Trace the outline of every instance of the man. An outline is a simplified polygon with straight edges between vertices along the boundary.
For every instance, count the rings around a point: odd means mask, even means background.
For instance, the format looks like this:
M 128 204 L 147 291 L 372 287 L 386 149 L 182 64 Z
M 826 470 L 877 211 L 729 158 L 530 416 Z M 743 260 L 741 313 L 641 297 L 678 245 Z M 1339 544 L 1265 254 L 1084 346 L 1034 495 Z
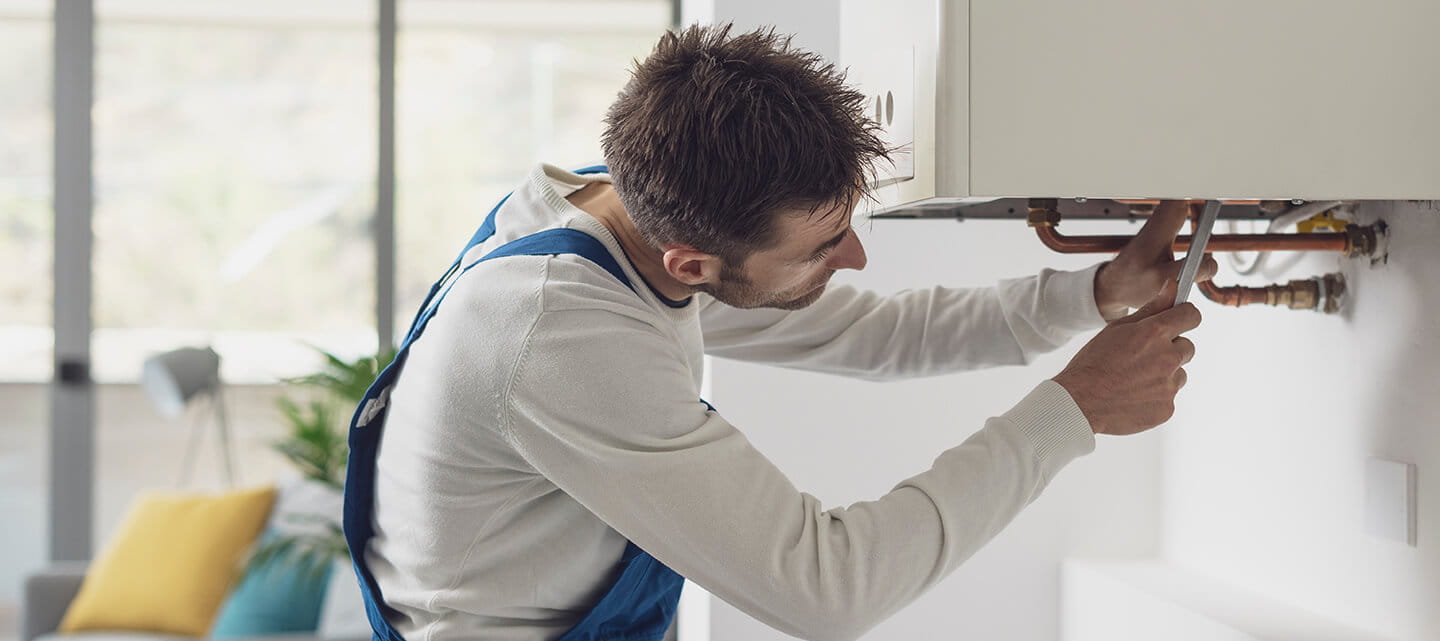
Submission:
M 1184 203 L 1166 203 L 1115 261 L 1078 272 L 1050 272 L 977 290 L 933 288 L 888 297 L 827 285 L 836 270 L 864 268 L 866 255 L 849 222 L 872 160 L 888 157 L 857 93 L 815 55 L 790 49 L 788 39 L 763 31 L 731 36 L 728 25 L 666 34 L 610 108 L 602 143 L 608 167 L 579 174 L 542 164 L 491 214 L 413 329 L 405 349 L 356 414 L 347 498 L 347 533 L 381 638 L 415 640 L 659 639 L 673 615 L 681 575 L 780 631 L 804 638 L 853 639 L 928 590 L 1002 529 L 1069 461 L 1094 449 L 1094 433 L 1133 434 L 1168 420 L 1194 345 L 1178 335 L 1199 323 L 1194 306 L 1170 308 L 1178 266 L 1168 248 L 1186 216 Z M 936 374 L 1025 360 L 1112 320 L 1062 371 L 920 473 L 877 500 L 828 510 L 801 492 L 700 396 L 702 353 L 875 379 Z

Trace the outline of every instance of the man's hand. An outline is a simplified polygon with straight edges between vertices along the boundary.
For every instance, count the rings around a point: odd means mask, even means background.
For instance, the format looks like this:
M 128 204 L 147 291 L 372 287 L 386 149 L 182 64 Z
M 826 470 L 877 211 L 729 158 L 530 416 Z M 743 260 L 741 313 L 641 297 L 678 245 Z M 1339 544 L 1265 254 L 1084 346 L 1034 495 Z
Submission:
M 1191 302 L 1172 308 L 1177 284 L 1167 280 L 1154 298 L 1135 314 L 1115 321 L 1102 330 L 1074 356 L 1065 369 L 1052 379 L 1068 391 L 1097 434 L 1127 435 L 1144 431 L 1168 420 L 1174 412 L 1174 397 L 1187 381 L 1183 366 L 1194 356 L 1195 346 L 1191 341 L 1178 335 L 1198 326 L 1201 319 L 1198 309 Z
M 1177 280 L 1184 260 L 1175 260 L 1171 248 L 1190 211 L 1188 201 L 1162 201 L 1140 231 L 1114 259 L 1101 267 L 1095 278 L 1094 293 L 1098 309 L 1105 321 L 1114 321 L 1152 298 L 1164 282 Z M 1213 257 L 1206 256 L 1196 277 L 1197 282 L 1210 279 L 1217 272 L 1217 264 Z

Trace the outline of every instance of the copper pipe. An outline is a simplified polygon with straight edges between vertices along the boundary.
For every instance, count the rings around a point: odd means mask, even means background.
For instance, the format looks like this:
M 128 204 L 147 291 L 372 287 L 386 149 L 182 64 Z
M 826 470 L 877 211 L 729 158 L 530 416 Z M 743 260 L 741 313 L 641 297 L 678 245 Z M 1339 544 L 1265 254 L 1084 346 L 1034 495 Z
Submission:
M 1260 287 L 1232 286 L 1226 287 L 1219 286 L 1210 281 L 1196 282 L 1197 288 L 1209 299 L 1222 305 L 1239 306 L 1254 304 L 1264 304 L 1274 306 L 1284 306 L 1294 309 L 1319 309 L 1327 313 L 1339 312 L 1341 298 L 1345 291 L 1345 282 L 1341 274 L 1336 273 L 1309 279 L 1293 280 L 1284 285 L 1271 285 Z
M 1223 287 L 1216 284 L 1211 280 L 1196 283 L 1197 287 L 1207 299 L 1222 305 L 1237 307 L 1247 305 L 1264 303 L 1273 298 L 1266 287 L 1229 286 Z M 1198 222 L 1200 213 L 1194 206 L 1190 206 L 1190 222 L 1192 235 Z
M 1377 243 L 1375 226 L 1349 226 L 1341 233 L 1227 234 L 1211 235 L 1206 252 L 1265 251 L 1337 251 L 1348 257 L 1373 254 Z M 1116 253 L 1123 249 L 1133 237 L 1129 236 L 1067 236 L 1054 229 L 1061 221 L 1056 199 L 1031 199 L 1027 223 L 1034 228 L 1042 243 L 1058 253 Z M 1188 251 L 1192 236 L 1177 236 L 1171 250 L 1178 253 Z M 1191 206 L 1193 218 L 1195 207 L 1192 201 Z
M 1206 248 L 1207 252 L 1266 251 L 1327 251 L 1350 252 L 1350 240 L 1346 233 L 1313 233 L 1309 234 L 1222 234 L 1212 235 Z M 1133 236 L 1069 236 L 1059 233 L 1053 225 L 1035 225 L 1036 232 L 1042 243 L 1058 253 L 1116 253 L 1123 249 Z M 1191 241 L 1191 235 L 1177 236 L 1171 250 L 1178 253 L 1187 252 Z
M 1196 282 L 1196 287 L 1210 300 L 1223 305 L 1236 307 L 1253 304 L 1265 304 L 1272 296 L 1267 292 L 1267 287 L 1230 286 L 1224 287 L 1217 285 L 1212 281 Z
M 1283 285 L 1278 284 L 1259 287 L 1237 286 L 1220 286 L 1211 281 L 1203 281 L 1196 283 L 1197 288 L 1210 300 L 1223 305 L 1239 307 L 1254 304 L 1265 304 L 1273 306 L 1284 306 L 1294 309 L 1321 309 L 1327 313 L 1336 313 L 1340 307 L 1340 298 L 1346 289 L 1343 275 L 1335 273 L 1316 278 L 1293 280 Z M 1354 232 L 1360 228 L 1351 224 L 1347 229 L 1348 234 L 1343 234 L 1351 239 L 1345 250 L 1348 256 L 1354 249 Z M 1190 218 L 1192 233 L 1199 218 L 1200 211 L 1192 206 Z
M 1345 284 L 1341 274 L 1330 274 L 1326 276 L 1261 287 L 1234 286 L 1223 287 L 1209 281 L 1198 282 L 1197 286 L 1207 298 L 1223 305 L 1236 306 L 1263 304 L 1301 309 L 1322 309 L 1329 314 L 1338 311 Z M 1376 254 L 1382 232 L 1379 225 L 1359 226 L 1351 224 L 1343 233 L 1307 234 L 1248 234 L 1212 235 L 1206 248 L 1207 252 L 1240 251 L 1338 251 L 1349 257 Z M 1054 199 L 1032 199 L 1027 223 L 1036 229 L 1037 236 L 1048 248 L 1061 253 L 1115 253 L 1124 248 L 1134 237 L 1128 236 L 1066 236 L 1055 230 L 1061 219 Z M 1177 236 L 1171 248 L 1175 253 L 1188 251 L 1192 236 Z M 1192 232 L 1200 212 L 1193 201 L 1189 207 Z M 1144 207 L 1149 203 L 1135 203 Z

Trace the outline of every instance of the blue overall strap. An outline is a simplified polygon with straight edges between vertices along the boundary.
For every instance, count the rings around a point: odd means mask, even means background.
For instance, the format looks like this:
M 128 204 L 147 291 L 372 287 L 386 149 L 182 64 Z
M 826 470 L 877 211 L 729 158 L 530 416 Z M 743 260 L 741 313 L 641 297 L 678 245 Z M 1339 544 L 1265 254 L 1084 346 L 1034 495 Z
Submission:
M 376 641 L 405 641 L 386 619 L 382 594 L 363 556 L 374 533 L 373 518 L 376 456 L 387 413 L 389 394 L 408 356 L 411 345 L 418 339 L 448 293 L 443 283 L 485 261 L 506 256 L 576 254 L 598 265 L 634 291 L 635 287 L 601 242 L 579 230 L 551 229 L 512 241 L 461 268 L 465 253 L 494 233 L 495 206 L 479 233 L 475 234 L 445 276 L 432 287 L 394 361 L 374 380 L 352 418 L 349 436 L 350 451 L 344 498 L 344 532 Z M 633 544 L 628 542 L 620 563 L 624 566 L 619 579 L 577 626 L 560 638 L 566 641 L 659 641 L 668 627 L 677 606 L 683 578 Z M 604 172 L 604 167 L 591 167 L 576 173 Z
M 375 641 L 404 641 L 403 637 L 389 624 L 385 616 L 382 594 L 364 559 L 364 553 L 374 533 L 373 518 L 376 458 L 388 409 L 389 395 L 413 345 L 438 310 L 449 290 L 444 290 L 420 316 L 391 364 L 385 368 L 367 390 L 352 419 L 349 432 L 349 453 L 344 494 L 343 529 L 374 635 Z M 618 263 L 599 240 L 581 231 L 569 229 L 550 229 L 512 241 L 465 267 L 462 273 L 485 261 L 508 256 L 531 255 L 577 254 L 601 266 L 628 286 L 633 287 Z
M 409 334 L 414 333 L 420 324 L 420 319 L 430 307 L 432 301 L 451 277 L 461 270 L 461 265 L 465 257 L 473 247 L 489 239 L 496 231 L 496 215 L 513 193 L 512 192 L 501 199 L 490 211 L 482 223 L 464 246 L 453 263 L 440 279 L 435 282 L 420 306 L 405 339 L 409 341 Z M 608 168 L 604 165 L 592 165 L 572 172 L 581 175 L 608 173 Z
M 627 543 L 620 562 L 621 574 L 609 590 L 575 626 L 555 641 L 662 641 L 676 611 L 685 579 L 631 542 Z
M 494 234 L 496 227 L 495 216 L 499 209 L 509 197 L 508 194 L 488 215 L 467 244 L 465 249 L 461 253 L 461 258 L 473 246 L 487 239 Z M 608 168 L 604 165 L 593 165 L 574 171 L 573 173 L 583 175 L 602 173 L 608 173 Z

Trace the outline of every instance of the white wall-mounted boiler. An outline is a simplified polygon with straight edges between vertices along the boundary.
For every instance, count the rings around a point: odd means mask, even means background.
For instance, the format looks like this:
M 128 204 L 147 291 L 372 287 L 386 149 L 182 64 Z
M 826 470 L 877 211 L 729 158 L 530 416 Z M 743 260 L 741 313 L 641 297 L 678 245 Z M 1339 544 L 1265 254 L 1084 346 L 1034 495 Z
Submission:
M 1440 4 L 1431 0 L 1084 0 L 844 0 L 841 9 L 841 65 L 849 68 L 851 80 L 870 95 L 877 116 L 897 143 L 911 143 L 913 154 L 892 170 L 879 194 L 885 206 L 946 203 L 964 197 L 1327 199 L 1440 199 Z

